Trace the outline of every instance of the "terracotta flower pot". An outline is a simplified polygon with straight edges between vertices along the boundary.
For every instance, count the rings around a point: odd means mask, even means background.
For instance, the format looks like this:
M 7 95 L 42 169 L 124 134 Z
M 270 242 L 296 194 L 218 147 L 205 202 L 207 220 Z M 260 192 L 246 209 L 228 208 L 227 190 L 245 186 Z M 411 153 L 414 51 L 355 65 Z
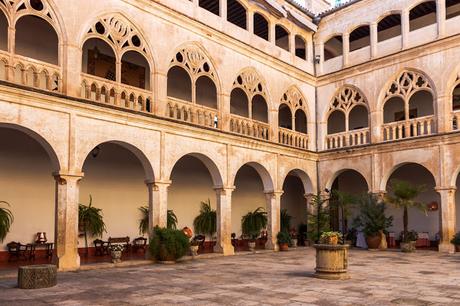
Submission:
M 400 243 L 400 247 L 402 252 L 406 252 L 406 253 L 410 252 L 414 252 L 416 249 L 416 241 L 411 241 L 406 243 L 402 242 Z
M 280 244 L 279 245 L 279 250 L 282 251 L 288 251 L 289 248 L 288 243 L 282 243 Z
M 366 238 L 366 242 L 368 246 L 368 249 L 378 249 L 380 245 L 381 241 L 381 235 L 378 235 L 374 236 L 367 236 Z

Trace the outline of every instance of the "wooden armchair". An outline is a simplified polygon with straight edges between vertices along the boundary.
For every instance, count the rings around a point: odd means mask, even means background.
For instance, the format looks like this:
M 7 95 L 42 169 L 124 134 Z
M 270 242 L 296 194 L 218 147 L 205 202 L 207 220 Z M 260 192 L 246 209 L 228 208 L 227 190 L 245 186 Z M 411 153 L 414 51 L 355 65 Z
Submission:
M 100 239 L 97 239 L 93 241 L 95 248 L 95 256 L 101 256 L 108 255 L 109 253 L 109 243 Z
M 18 260 L 23 259 L 27 259 L 27 247 L 19 242 L 11 241 L 13 242 L 8 243 L 7 246 L 9 257 L 8 261 L 10 262 L 14 259 Z
M 145 255 L 147 248 L 147 239 L 143 237 L 139 237 L 133 240 L 131 248 L 132 252 L 136 254 L 140 250 L 142 250 Z

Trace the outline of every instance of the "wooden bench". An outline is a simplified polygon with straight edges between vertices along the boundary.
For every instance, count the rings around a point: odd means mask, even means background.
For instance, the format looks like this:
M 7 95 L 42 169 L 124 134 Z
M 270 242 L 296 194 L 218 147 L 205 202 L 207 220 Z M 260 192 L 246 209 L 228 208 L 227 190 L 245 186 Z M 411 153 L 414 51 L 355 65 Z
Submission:
M 111 245 L 116 244 L 123 245 L 124 249 L 123 253 L 124 252 L 129 252 L 131 248 L 130 240 L 129 236 L 125 236 L 127 237 L 109 237 L 108 242 L 108 248 L 109 252 L 110 250 Z

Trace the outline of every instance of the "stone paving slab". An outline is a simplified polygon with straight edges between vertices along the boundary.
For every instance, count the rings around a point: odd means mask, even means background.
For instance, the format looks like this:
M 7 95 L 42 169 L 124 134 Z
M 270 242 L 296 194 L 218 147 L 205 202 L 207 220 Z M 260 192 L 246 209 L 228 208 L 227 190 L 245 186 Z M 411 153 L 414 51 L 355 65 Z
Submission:
M 349 262 L 352 279 L 344 281 L 330 281 L 313 278 L 315 262 L 315 251 L 311 248 L 300 248 L 289 252 L 249 254 L 238 256 L 209 258 L 182 262 L 175 265 L 148 264 L 104 269 L 59 273 L 57 287 L 35 290 L 22 290 L 17 288 L 15 276 L 0 275 L 0 305 L 169 305 L 173 304 L 186 305 L 365 305 L 460 305 L 460 254 L 444 255 L 431 251 L 419 251 L 413 254 L 405 254 L 391 251 L 373 252 L 351 249 Z

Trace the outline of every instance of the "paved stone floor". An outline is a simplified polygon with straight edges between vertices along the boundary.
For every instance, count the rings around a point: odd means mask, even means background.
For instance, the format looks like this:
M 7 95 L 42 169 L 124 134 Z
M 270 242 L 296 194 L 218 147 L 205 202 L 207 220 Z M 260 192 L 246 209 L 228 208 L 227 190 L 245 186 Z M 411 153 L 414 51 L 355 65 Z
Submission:
M 350 270 L 352 279 L 345 281 L 329 281 L 312 278 L 314 266 L 314 250 L 310 248 L 302 248 L 283 253 L 273 253 L 253 254 L 188 261 L 173 265 L 155 264 L 144 266 L 95 270 L 63 273 L 59 274 L 57 286 L 49 289 L 31 290 L 21 290 L 16 288 L 16 279 L 12 276 L 0 276 L 0 305 L 43 305 L 47 304 L 62 305 L 158 305 L 176 304 L 197 305 L 257 305 L 261 304 L 320 305 L 460 305 L 460 254 L 450 255 L 443 255 L 430 251 L 422 251 L 412 254 L 403 254 L 395 251 L 375 252 L 352 250 L 350 254 Z

